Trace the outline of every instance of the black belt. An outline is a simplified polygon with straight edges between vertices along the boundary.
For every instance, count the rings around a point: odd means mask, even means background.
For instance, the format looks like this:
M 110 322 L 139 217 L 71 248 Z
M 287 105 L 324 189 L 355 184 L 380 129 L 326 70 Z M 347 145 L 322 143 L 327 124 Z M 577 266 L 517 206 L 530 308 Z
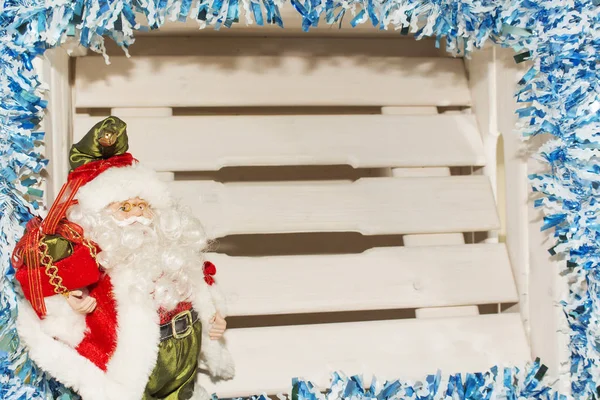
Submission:
M 185 338 L 192 333 L 192 326 L 198 319 L 198 314 L 194 309 L 181 312 L 173 317 L 171 321 L 160 326 L 160 341 L 163 341 L 172 337 L 179 339 Z

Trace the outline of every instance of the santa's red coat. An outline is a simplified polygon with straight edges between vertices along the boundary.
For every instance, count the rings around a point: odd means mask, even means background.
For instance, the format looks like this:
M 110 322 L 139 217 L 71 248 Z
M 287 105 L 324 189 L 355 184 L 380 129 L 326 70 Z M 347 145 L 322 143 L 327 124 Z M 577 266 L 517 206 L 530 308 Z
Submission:
M 86 246 L 77 243 L 71 255 L 55 263 L 62 279 L 62 285 L 71 291 L 87 287 L 90 291 L 89 295 L 96 299 L 97 305 L 93 313 L 87 314 L 86 319 L 87 328 L 84 338 L 76 349 L 83 356 L 91 361 L 102 370 L 106 371 L 106 366 L 116 348 L 117 336 L 117 325 L 116 302 L 112 294 L 113 288 L 109 276 L 101 272 L 96 261 Z M 22 287 L 26 298 L 31 301 L 28 296 L 31 292 L 30 285 L 26 268 L 19 268 L 15 274 Z M 54 288 L 48 280 L 42 280 L 42 291 L 45 297 L 56 295 Z

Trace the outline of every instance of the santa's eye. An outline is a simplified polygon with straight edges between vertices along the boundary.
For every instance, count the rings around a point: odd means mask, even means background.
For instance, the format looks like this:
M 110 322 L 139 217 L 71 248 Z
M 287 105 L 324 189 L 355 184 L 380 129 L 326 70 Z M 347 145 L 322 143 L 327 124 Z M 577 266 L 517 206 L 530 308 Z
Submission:
M 132 207 L 130 203 L 125 203 L 118 209 L 123 212 L 127 212 L 131 211 Z
M 138 206 L 142 211 L 146 209 L 148 206 L 148 204 L 144 202 L 142 202 L 138 204 Z

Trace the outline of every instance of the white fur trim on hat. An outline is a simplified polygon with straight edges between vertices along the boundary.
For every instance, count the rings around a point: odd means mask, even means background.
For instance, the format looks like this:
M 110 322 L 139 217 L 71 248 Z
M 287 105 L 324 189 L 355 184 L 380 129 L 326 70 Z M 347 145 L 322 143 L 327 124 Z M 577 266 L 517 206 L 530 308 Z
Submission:
M 149 203 L 153 208 L 163 208 L 171 205 L 171 200 L 166 183 L 160 180 L 156 172 L 139 164 L 135 164 L 131 166 L 121 167 L 113 167 L 101 173 L 97 177 L 80 188 L 76 196 L 83 210 L 88 211 L 95 212 L 99 211 L 114 202 L 120 202 L 131 198 L 140 197 Z

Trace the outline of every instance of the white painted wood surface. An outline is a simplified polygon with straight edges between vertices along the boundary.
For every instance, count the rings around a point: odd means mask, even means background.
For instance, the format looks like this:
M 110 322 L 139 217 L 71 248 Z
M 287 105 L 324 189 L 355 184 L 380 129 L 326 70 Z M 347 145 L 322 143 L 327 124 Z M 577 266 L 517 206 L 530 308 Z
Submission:
M 404 235 L 403 238 L 404 245 L 408 247 L 433 246 L 460 245 L 465 243 L 464 236 L 462 233 L 443 233 L 439 234 L 428 234 L 408 235 Z
M 111 108 L 110 114 L 118 117 L 125 118 L 128 120 L 132 119 L 148 120 L 146 119 L 156 120 L 156 118 L 173 117 L 173 109 L 169 107 L 148 107 L 144 108 L 134 107 L 128 108 Z M 92 126 L 104 117 L 88 117 L 90 118 L 85 120 L 86 126 Z M 78 119 L 76 116 L 74 131 L 74 138 L 78 137 Z M 82 127 L 81 137 L 88 131 L 83 127 Z
M 381 108 L 381 115 L 427 115 L 432 116 L 438 114 L 438 108 L 434 106 L 422 106 L 418 107 L 404 106 L 385 106 Z
M 260 328 L 235 329 L 226 333 L 227 342 L 237 363 L 236 377 L 232 380 L 215 385 L 204 375 L 200 375 L 202 384 L 211 392 L 216 391 L 220 397 L 233 397 L 250 393 L 266 393 L 289 392 L 292 377 L 300 377 L 313 380 L 319 387 L 326 387 L 331 373 L 336 370 L 344 371 L 347 375 L 362 374 L 368 379 L 373 373 L 380 379 L 390 378 L 421 379 L 426 375 L 435 373 L 437 368 L 449 372 L 478 372 L 499 364 L 520 364 L 529 359 L 529 349 L 520 319 L 516 313 L 460 318 L 386 321 Z
M 528 297 L 526 305 L 528 318 L 526 326 L 529 330 L 531 349 L 533 356 L 543 358 L 551 370 L 550 376 L 555 377 L 560 381 L 556 384 L 563 393 L 571 393 L 570 362 L 569 338 L 571 331 L 560 302 L 568 298 L 569 277 L 561 276 L 560 272 L 566 268 L 566 260 L 561 260 L 549 254 L 548 249 L 554 246 L 556 242 L 551 231 L 540 231 L 543 224 L 543 214 L 541 210 L 533 208 L 533 201 L 531 197 L 528 204 L 528 254 L 529 268 L 527 272 L 527 287 L 524 296 Z M 548 172 L 548 165 L 543 165 L 538 160 L 530 159 L 527 164 L 529 173 Z M 533 140 L 538 144 L 551 138 L 539 137 Z
M 359 115 L 297 116 L 176 116 L 171 118 L 127 116 L 126 120 L 131 149 L 135 149 L 136 158 L 154 168 L 163 171 L 217 170 L 224 167 L 239 166 L 316 165 L 350 165 L 354 168 L 445 166 L 485 165 L 483 148 L 475 119 L 469 115 L 407 116 Z M 75 120 L 74 139 L 79 140 L 101 117 L 77 116 Z M 167 134 L 170 142 L 187 144 L 183 146 L 164 146 Z
M 504 191 L 498 193 L 499 210 L 503 208 L 505 212 L 505 226 L 507 247 L 519 296 L 519 306 L 526 332 L 531 333 L 530 316 L 532 312 L 545 320 L 546 313 L 540 313 L 537 307 L 532 308 L 529 303 L 547 295 L 549 289 L 538 282 L 531 282 L 539 292 L 533 299 L 530 295 L 530 268 L 541 268 L 548 278 L 552 278 L 554 272 L 558 272 L 553 263 L 540 259 L 536 260 L 533 267 L 531 258 L 533 254 L 543 253 L 543 258 L 548 259 L 547 248 L 543 248 L 540 234 L 532 233 L 530 238 L 529 229 L 537 231 L 541 225 L 533 221 L 541 216 L 528 210 L 528 205 L 532 200 L 532 193 L 528 178 L 528 162 L 533 146 L 529 143 L 523 142 L 517 127 L 517 103 L 514 95 L 518 82 L 527 70 L 526 62 L 518 65 L 513 61 L 514 51 L 509 49 L 494 49 L 494 59 L 496 66 L 496 100 L 498 121 L 497 125 L 498 133 L 502 135 L 503 153 L 504 160 L 499 160 L 499 164 L 504 167 Z M 539 328 L 540 335 L 533 346 L 535 356 L 543 356 L 544 362 L 550 367 L 550 374 L 555 374 L 561 363 L 556 362 L 557 347 L 546 343 L 546 337 L 555 337 L 555 329 L 548 329 L 550 322 L 546 320 L 540 323 Z M 533 246 L 533 237 L 538 242 Z
M 490 46 L 486 46 L 482 49 L 474 53 L 472 57 L 464 62 L 469 76 L 469 85 L 472 98 L 477 100 L 473 104 L 473 110 L 478 122 L 487 162 L 483 169 L 477 172 L 483 174 L 489 177 L 494 193 L 495 198 L 497 198 L 497 150 L 498 138 L 497 93 L 499 89 L 496 80 L 497 74 L 497 63 L 495 59 L 496 48 Z M 496 243 L 498 240 L 498 231 L 491 231 L 487 233 L 486 243 Z
M 333 232 L 348 231 L 366 234 L 432 233 L 484 231 L 498 228 L 499 222 L 492 193 L 486 177 L 478 176 L 454 176 L 438 178 L 383 178 L 361 179 L 353 183 L 293 183 L 282 185 L 274 184 L 226 184 L 198 181 L 176 181 L 171 184 L 175 197 L 182 199 L 182 203 L 190 207 L 203 223 L 209 237 L 213 238 L 236 234 L 259 233 L 314 232 Z
M 129 58 L 122 56 L 111 57 L 111 65 L 106 65 L 103 59 L 98 57 L 85 57 L 77 60 L 75 99 L 76 107 L 114 107 L 275 106 L 314 106 L 369 105 L 373 106 L 398 105 L 416 106 L 427 105 L 449 106 L 470 104 L 470 97 L 462 59 L 403 57 L 369 57 L 368 62 L 361 56 L 318 56 L 286 55 L 277 55 L 162 56 Z M 430 79 L 433 73 L 437 79 Z
M 547 167 L 529 156 L 547 138 L 537 137 L 526 143 L 521 140 L 520 133 L 516 127 L 517 117 L 514 111 L 517 106 L 514 96 L 516 85 L 532 63 L 515 64 L 513 59 L 514 51 L 496 49 L 498 69 L 498 99 L 499 129 L 503 136 L 506 189 L 505 197 L 506 207 L 506 240 L 518 290 L 520 294 L 520 310 L 526 330 L 530 339 L 533 357 L 540 357 L 549 368 L 548 375 L 559 380 L 556 387 L 563 393 L 570 394 L 569 330 L 567 322 L 559 302 L 568 295 L 568 285 L 565 278 L 558 275 L 565 263 L 548 254 L 548 249 L 555 244 L 550 231 L 541 232 L 542 220 L 542 211 L 533 207 L 533 199 L 527 178 L 528 174 L 546 171 Z
M 231 315 L 254 315 L 410 308 L 512 302 L 518 301 L 505 245 L 474 245 L 455 245 L 407 248 L 384 248 L 372 249 L 362 254 L 260 257 L 232 257 L 212 253 L 207 257 L 218 266 L 218 279 L 226 294 Z
M 484 168 L 484 174 L 489 177 L 492 183 L 492 187 L 496 188 L 496 152 L 499 133 L 498 129 L 497 100 L 498 83 L 496 80 L 497 75 L 495 57 L 495 48 L 487 46 L 483 49 L 474 53 L 470 59 L 465 61 L 465 65 L 469 75 L 469 85 L 472 98 L 477 100 L 472 107 L 478 123 L 485 151 L 485 156 L 488 161 Z
M 69 56 L 63 48 L 54 48 L 46 51 L 42 57 L 38 59 L 37 70 L 40 75 L 41 80 L 47 84 L 50 90 L 47 94 L 48 106 L 48 112 L 42 122 L 45 135 L 45 155 L 49 160 L 49 164 L 46 170 L 48 174 L 46 181 L 46 198 L 47 204 L 51 204 L 53 200 L 66 180 L 69 168 L 68 159 L 68 153 L 71 142 L 71 136 L 73 109 L 71 93 L 71 85 L 69 81 Z
M 479 315 L 479 311 L 478 306 L 474 305 L 468 306 L 460 306 L 438 307 L 432 307 L 416 309 L 415 311 L 415 315 L 417 319 L 435 318 L 445 318 L 466 317 L 475 316 Z
M 392 168 L 391 172 L 393 177 L 430 177 L 434 176 L 438 177 L 445 176 L 451 176 L 450 169 L 447 167 L 425 167 L 401 168 L 395 167 L 397 168 Z

